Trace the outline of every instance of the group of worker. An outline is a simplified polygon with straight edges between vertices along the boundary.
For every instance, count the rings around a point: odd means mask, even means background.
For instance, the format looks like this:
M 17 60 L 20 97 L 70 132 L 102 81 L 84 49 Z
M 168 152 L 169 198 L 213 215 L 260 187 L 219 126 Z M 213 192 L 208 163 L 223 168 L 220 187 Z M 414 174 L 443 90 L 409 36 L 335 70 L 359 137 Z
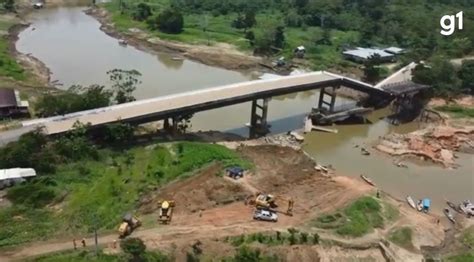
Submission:
M 76 239 L 73 239 L 73 244 L 74 250 L 77 250 L 77 243 Z M 82 247 L 85 248 L 86 246 L 86 241 L 84 237 L 81 241 Z M 112 247 L 115 249 L 117 246 L 117 240 L 114 240 L 113 243 Z
M 81 241 L 82 247 L 85 248 L 86 246 L 86 241 L 84 237 Z M 77 248 L 77 244 L 76 239 L 73 239 L 73 244 L 75 251 Z

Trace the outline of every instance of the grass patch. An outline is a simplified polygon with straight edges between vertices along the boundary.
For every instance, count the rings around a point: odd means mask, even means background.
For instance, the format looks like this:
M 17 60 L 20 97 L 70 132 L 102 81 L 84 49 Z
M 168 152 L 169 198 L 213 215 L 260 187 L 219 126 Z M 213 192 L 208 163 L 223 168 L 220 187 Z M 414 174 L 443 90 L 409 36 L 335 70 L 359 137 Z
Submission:
M 358 199 L 340 212 L 319 217 L 312 224 L 321 228 L 328 228 L 335 229 L 335 232 L 340 235 L 354 237 L 360 237 L 370 232 L 373 228 L 382 227 L 384 223 L 383 211 L 380 203 L 375 199 L 369 196 Z
M 5 38 L 0 36 L 0 76 L 3 76 L 10 77 L 16 80 L 25 80 L 26 78 L 25 73 L 23 69 L 9 53 L 8 48 L 8 42 Z
M 474 108 L 468 108 L 457 105 L 447 105 L 443 106 L 435 107 L 435 109 L 440 111 L 450 113 L 454 115 L 456 117 L 465 117 L 474 118 Z
M 105 149 L 100 151 L 101 158 L 97 161 L 91 160 L 59 165 L 54 174 L 44 175 L 26 184 L 13 187 L 8 192 L 14 205 L 10 208 L 0 210 L 0 247 L 13 245 L 54 236 L 61 232 L 65 234 L 90 233 L 96 223 L 102 231 L 115 229 L 123 214 L 136 209 L 138 200 L 146 193 L 175 179 L 192 175 L 194 171 L 210 163 L 217 161 L 226 166 L 239 165 L 245 168 L 251 168 L 251 164 L 239 157 L 237 153 L 220 145 L 188 142 L 172 143 L 167 146 L 155 145 L 147 147 L 142 146 L 122 151 L 116 151 Z M 46 211 L 40 208 L 46 205 L 53 207 L 57 206 L 62 212 Z
M 7 34 L 8 30 L 17 22 L 15 20 L 8 17 L 4 18 L 0 13 L 0 76 L 10 77 L 16 80 L 25 80 L 26 78 L 25 72 L 23 68 L 16 62 L 15 58 L 10 55 L 9 48 L 9 42 L 6 35 L 2 35 L 1 33 Z
M 15 245 L 31 240 L 44 240 L 52 235 L 58 233 L 56 225 L 57 221 L 51 212 L 44 210 L 32 209 L 14 206 L 15 207 L 2 208 L 0 212 L 0 247 Z
M 472 227 L 467 228 L 463 233 L 460 240 L 462 243 L 473 248 L 474 248 L 474 226 L 470 226 Z
M 278 231 L 274 233 L 256 233 L 244 235 L 230 237 L 226 238 L 226 242 L 230 243 L 235 247 L 239 247 L 252 244 L 257 243 L 263 244 L 268 246 L 289 245 L 315 245 L 320 243 L 320 236 L 316 233 L 309 233 L 296 230 L 291 228 L 286 232 L 282 232 Z
M 466 253 L 460 254 L 448 257 L 446 260 L 446 261 L 455 262 L 470 262 L 474 261 L 474 252 L 468 252 Z
M 37 262 L 96 262 L 119 262 L 128 261 L 127 257 L 123 254 L 115 255 L 111 255 L 105 254 L 101 252 L 97 255 L 91 251 L 83 250 L 81 251 L 75 251 L 61 252 L 38 257 L 33 259 L 26 260 L 26 261 Z M 142 257 L 144 261 L 151 261 L 162 262 L 171 261 L 168 257 L 158 252 L 146 252 Z
M 383 218 L 381 214 L 381 206 L 374 198 L 370 197 L 363 197 L 352 204 L 344 210 L 344 214 L 345 214 L 347 218 L 347 222 L 341 227 L 336 230 L 337 233 L 341 235 L 353 236 L 354 237 L 361 236 L 369 232 L 372 228 L 379 227 L 383 227 Z
M 384 218 L 388 221 L 394 221 L 398 219 L 399 217 L 399 210 L 394 206 L 388 203 L 383 203 L 383 214 Z
M 389 233 L 389 240 L 398 245 L 404 248 L 409 249 L 413 247 L 412 240 L 412 235 L 413 233 L 411 228 L 407 227 L 401 227 L 403 228 L 398 228 Z

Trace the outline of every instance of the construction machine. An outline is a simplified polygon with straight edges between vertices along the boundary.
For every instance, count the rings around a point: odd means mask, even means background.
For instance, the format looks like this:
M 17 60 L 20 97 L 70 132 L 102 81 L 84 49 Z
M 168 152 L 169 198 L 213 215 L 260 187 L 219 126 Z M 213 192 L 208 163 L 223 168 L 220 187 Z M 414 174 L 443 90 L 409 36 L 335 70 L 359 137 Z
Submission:
M 164 224 L 166 224 L 170 222 L 172 217 L 173 209 L 175 206 L 175 202 L 173 201 L 162 201 L 160 202 L 159 203 L 160 207 L 159 210 L 159 214 L 158 221 L 159 221 Z
M 119 237 L 122 238 L 123 238 L 131 234 L 137 227 L 141 226 L 141 221 L 136 217 L 128 213 L 129 214 L 124 215 L 122 219 L 122 223 L 120 225 L 118 230 L 119 232 Z
M 291 216 L 293 215 L 292 210 L 293 210 L 294 200 L 291 198 L 287 198 L 279 196 L 275 196 L 271 194 L 258 193 L 255 198 L 249 201 L 249 204 L 254 205 L 257 209 L 261 209 L 268 210 L 275 212 L 278 212 Z M 277 201 L 281 202 L 282 201 L 287 202 L 287 208 L 284 212 L 278 209 Z

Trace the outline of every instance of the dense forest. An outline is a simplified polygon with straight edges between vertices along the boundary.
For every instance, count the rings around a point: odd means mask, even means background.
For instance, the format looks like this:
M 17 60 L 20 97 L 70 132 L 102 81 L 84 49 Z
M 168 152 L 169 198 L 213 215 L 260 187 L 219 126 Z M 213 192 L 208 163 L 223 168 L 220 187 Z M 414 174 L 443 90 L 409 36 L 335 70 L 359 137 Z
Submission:
M 415 58 L 426 58 L 431 56 L 434 52 L 452 57 L 460 57 L 472 51 L 474 40 L 474 0 L 304 0 L 152 0 L 128 2 L 124 0 L 118 0 L 126 7 L 121 11 L 132 13 L 136 13 L 135 9 L 144 3 L 150 8 L 144 19 L 169 7 L 176 12 L 180 12 L 184 18 L 184 31 L 200 28 L 216 33 L 215 38 L 210 40 L 220 41 L 219 33 L 236 34 L 229 28 L 241 29 L 241 38 L 246 37 L 251 44 L 262 38 L 262 30 L 268 34 L 284 28 L 287 41 L 276 47 L 281 48 L 295 48 L 290 46 L 293 42 L 298 43 L 288 38 L 294 35 L 307 35 L 296 38 L 314 50 L 318 52 L 318 45 L 340 45 L 336 48 L 342 48 L 346 46 L 397 46 L 410 49 Z M 460 31 L 449 37 L 441 36 L 439 22 L 442 15 L 453 15 L 464 10 L 464 30 Z M 336 40 L 333 44 L 333 38 L 345 38 L 343 42 Z M 309 30 L 314 27 L 320 30 Z M 175 34 L 182 31 L 176 29 Z M 140 19 L 139 15 L 134 17 Z

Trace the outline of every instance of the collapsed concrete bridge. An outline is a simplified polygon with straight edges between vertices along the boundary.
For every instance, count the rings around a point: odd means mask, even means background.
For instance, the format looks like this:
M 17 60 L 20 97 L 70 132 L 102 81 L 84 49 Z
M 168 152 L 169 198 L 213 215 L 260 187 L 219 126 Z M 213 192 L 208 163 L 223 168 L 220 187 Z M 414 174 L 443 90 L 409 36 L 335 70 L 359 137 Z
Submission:
M 393 98 L 392 94 L 380 88 L 354 79 L 323 71 L 264 80 L 257 80 L 169 95 L 101 108 L 73 113 L 60 116 L 24 121 L 21 128 L 0 134 L 0 144 L 15 140 L 22 134 L 39 127 L 44 128 L 44 132 L 49 135 L 64 133 L 73 129 L 76 122 L 87 123 L 93 128 L 113 123 L 124 122 L 132 124 L 138 124 L 161 120 L 172 119 L 172 127 L 176 128 L 177 122 L 181 117 L 207 110 L 248 102 L 252 102 L 251 127 L 256 128 L 265 127 L 267 123 L 268 101 L 273 97 L 299 92 L 320 89 L 320 94 L 318 106 L 330 112 L 335 110 L 336 94 L 335 90 L 341 87 L 349 88 L 366 94 L 370 97 L 377 100 L 389 100 Z

